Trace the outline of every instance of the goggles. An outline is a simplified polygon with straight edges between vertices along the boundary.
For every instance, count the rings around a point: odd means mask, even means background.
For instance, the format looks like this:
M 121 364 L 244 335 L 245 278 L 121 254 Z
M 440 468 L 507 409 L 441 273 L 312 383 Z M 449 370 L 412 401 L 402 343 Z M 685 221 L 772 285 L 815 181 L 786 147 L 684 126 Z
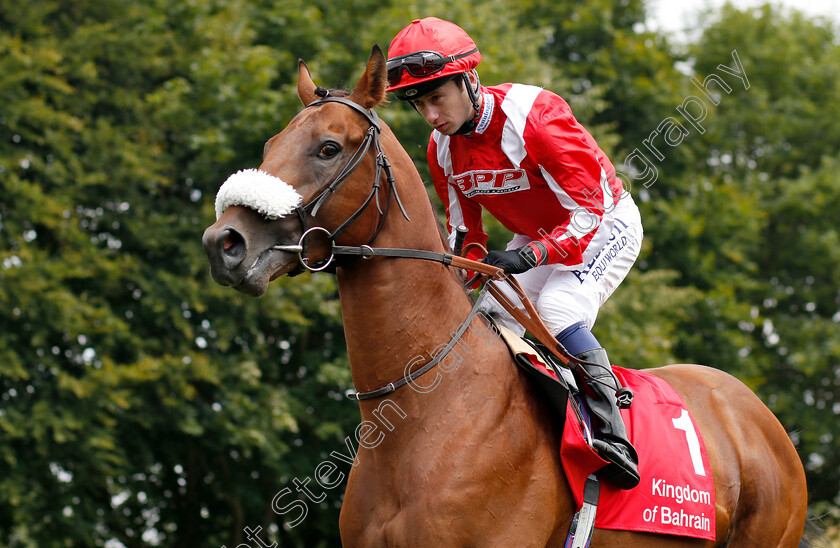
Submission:
M 478 52 L 477 47 L 464 54 L 445 56 L 433 51 L 420 51 L 397 57 L 388 60 L 386 65 L 388 82 L 390 86 L 395 86 L 399 84 L 402 77 L 403 70 L 405 70 L 412 76 L 418 78 L 426 77 L 441 71 L 447 63 L 463 58 Z

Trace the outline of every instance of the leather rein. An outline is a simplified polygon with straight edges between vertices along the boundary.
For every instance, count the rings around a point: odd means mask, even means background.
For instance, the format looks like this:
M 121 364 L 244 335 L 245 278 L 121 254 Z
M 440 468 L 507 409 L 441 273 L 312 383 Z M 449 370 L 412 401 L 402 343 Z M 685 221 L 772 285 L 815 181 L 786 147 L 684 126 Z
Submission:
M 350 399 L 362 400 L 381 397 L 413 381 L 443 360 L 472 322 L 484 297 L 488 291 L 520 324 L 546 347 L 565 366 L 588 376 L 578 365 L 584 362 L 570 354 L 552 335 L 517 281 L 500 268 L 462 257 L 458 253 L 453 254 L 402 248 L 376 248 L 371 246 L 382 230 L 390 208 L 391 200 L 395 199 L 405 219 L 411 222 L 398 195 L 389 163 L 380 143 L 381 128 L 377 114 L 343 97 L 330 96 L 328 91 L 324 90 L 324 97 L 310 103 L 306 108 L 330 102 L 340 103 L 351 108 L 362 115 L 370 125 L 361 144 L 332 182 L 307 204 L 297 207 L 296 212 L 303 226 L 303 232 L 298 244 L 274 245 L 274 249 L 298 254 L 301 270 L 318 271 L 326 269 L 336 256 L 370 259 L 378 256 L 426 260 L 475 272 L 487 281 L 476 300 L 470 313 L 445 348 L 431 360 L 413 372 L 383 387 L 365 392 L 349 391 L 347 395 Z M 307 215 L 315 216 L 324 202 L 361 163 L 372 146 L 375 152 L 376 171 L 371 191 L 360 207 L 333 231 L 319 226 L 308 227 Z M 367 244 L 359 246 L 335 245 L 335 239 L 357 220 L 374 199 L 381 217 L 375 232 Z M 330 257 L 312 266 L 306 256 L 306 239 L 312 232 L 323 232 L 331 246 Z M 388 203 L 383 211 L 379 203 L 379 190 L 383 173 L 385 175 L 389 191 Z M 495 283 L 507 283 L 521 302 L 513 303 Z M 617 379 L 613 376 L 618 391 L 624 390 Z

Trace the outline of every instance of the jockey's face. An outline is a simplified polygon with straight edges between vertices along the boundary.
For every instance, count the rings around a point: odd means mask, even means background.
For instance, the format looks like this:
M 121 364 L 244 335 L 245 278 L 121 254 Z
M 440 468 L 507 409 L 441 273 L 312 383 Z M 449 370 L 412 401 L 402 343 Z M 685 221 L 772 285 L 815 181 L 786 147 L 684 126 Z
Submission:
M 437 89 L 412 101 L 418 112 L 422 115 L 429 125 L 444 135 L 452 135 L 466 122 L 474 117 L 475 113 L 467 91 L 464 85 L 457 85 L 456 80 L 452 80 Z

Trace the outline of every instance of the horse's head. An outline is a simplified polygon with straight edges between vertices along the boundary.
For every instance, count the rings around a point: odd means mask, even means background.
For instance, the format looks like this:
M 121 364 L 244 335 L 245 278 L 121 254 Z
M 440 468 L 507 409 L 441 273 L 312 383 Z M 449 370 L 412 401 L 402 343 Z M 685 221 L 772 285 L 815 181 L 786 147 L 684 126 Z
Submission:
M 298 248 L 302 247 L 308 265 L 323 263 L 329 256 L 327 233 L 338 242 L 366 243 L 379 230 L 383 209 L 392 189 L 385 186 L 387 168 L 381 162 L 378 119 L 371 110 L 385 98 L 385 58 L 379 47 L 375 45 L 363 74 L 352 93 L 329 91 L 315 86 L 305 63 L 299 62 L 298 94 L 305 107 L 284 130 L 266 142 L 263 161 L 258 170 L 245 170 L 231 176 L 220 188 L 216 201 L 217 221 L 205 230 L 203 242 L 210 261 L 212 277 L 215 281 L 254 296 L 262 296 L 271 280 L 297 269 L 300 264 Z M 302 240 L 304 231 L 312 227 L 322 227 L 309 232 Z

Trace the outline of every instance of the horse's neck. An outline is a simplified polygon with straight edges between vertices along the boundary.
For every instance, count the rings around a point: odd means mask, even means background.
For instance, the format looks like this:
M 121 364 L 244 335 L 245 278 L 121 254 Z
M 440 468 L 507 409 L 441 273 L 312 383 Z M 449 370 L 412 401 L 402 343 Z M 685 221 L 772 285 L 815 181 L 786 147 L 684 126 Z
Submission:
M 369 261 L 361 260 L 339 270 L 338 279 L 348 351 L 355 385 L 358 390 L 365 391 L 381 387 L 402 377 L 407 363 L 420 354 L 428 355 L 438 344 L 448 342 L 459 323 L 464 321 L 470 310 L 469 301 L 448 268 L 438 263 L 415 259 L 397 258 L 377 258 Z M 410 230 L 402 231 L 403 237 L 396 238 L 384 231 L 374 245 L 382 247 L 397 247 L 444 252 L 430 208 L 427 215 L 418 215 L 417 207 L 413 207 L 409 213 L 412 219 Z M 407 224 L 401 216 L 392 212 L 388 222 Z
M 430 359 L 438 346 L 450 342 L 453 334 L 469 315 L 471 304 L 450 268 L 435 262 L 402 258 L 375 258 L 371 260 L 359 260 L 348 267 L 339 269 L 338 279 L 348 351 L 355 388 L 361 392 L 377 389 L 404 377 L 409 363 L 414 370 Z M 412 184 L 400 185 L 400 196 L 408 211 L 410 223 L 394 208 L 374 246 L 419 249 L 440 252 L 446 251 L 433 210 L 418 175 L 414 172 L 404 176 L 414 180 Z M 486 359 L 474 354 L 473 360 Z M 401 391 L 413 390 L 405 387 Z

